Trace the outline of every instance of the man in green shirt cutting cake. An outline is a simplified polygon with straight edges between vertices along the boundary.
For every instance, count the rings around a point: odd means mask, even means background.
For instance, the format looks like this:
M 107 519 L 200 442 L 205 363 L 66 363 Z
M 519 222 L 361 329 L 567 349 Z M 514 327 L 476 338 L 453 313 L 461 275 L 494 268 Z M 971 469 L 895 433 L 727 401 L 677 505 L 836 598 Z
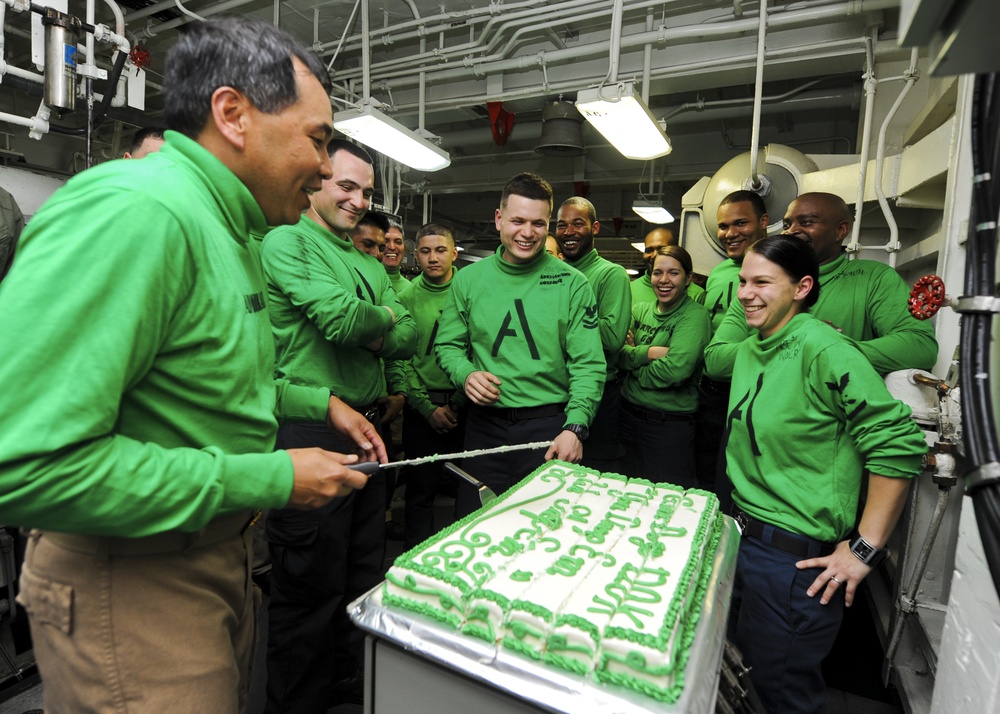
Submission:
M 108 161 L 69 180 L 36 214 L 24 234 L 18 258 L 0 290 L 0 334 L 11 345 L 0 368 L 0 523 L 32 527 L 18 595 L 30 618 L 35 656 L 43 679 L 46 711 L 236 712 L 246 708 L 260 594 L 252 584 L 250 526 L 253 508 L 316 508 L 366 482 L 343 466 L 357 459 L 315 448 L 273 451 L 277 418 L 326 421 L 347 435 L 340 450 L 385 454 L 374 427 L 332 395 L 327 385 L 305 386 L 275 378 L 273 341 L 258 247 L 249 237 L 271 225 L 295 223 L 331 170 L 325 147 L 333 131 L 325 68 L 285 33 L 264 22 L 230 18 L 190 25 L 169 54 L 164 82 L 166 142 L 162 150 L 139 161 Z
M 578 462 L 605 382 L 606 366 L 600 342 L 598 310 L 593 292 L 584 275 L 543 250 L 552 208 L 552 189 L 546 180 L 527 172 L 513 177 L 505 187 L 494 219 L 502 242 L 496 253 L 462 270 L 453 280 L 450 297 L 441 324 L 435 350 L 438 362 L 455 387 L 463 390 L 470 401 L 470 414 L 466 427 L 465 448 L 476 449 L 552 439 L 547 452 L 524 450 L 467 461 L 467 468 L 499 494 L 541 465 L 543 458 Z M 458 516 L 470 513 L 480 505 L 476 488 L 461 484 L 456 505 Z

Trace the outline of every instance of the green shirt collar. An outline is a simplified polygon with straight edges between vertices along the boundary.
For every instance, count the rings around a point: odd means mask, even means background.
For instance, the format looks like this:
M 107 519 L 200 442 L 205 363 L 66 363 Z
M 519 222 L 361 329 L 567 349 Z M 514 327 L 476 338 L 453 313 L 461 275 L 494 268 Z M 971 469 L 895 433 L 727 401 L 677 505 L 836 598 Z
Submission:
M 189 167 L 211 194 L 234 236 L 246 242 L 251 233 L 263 235 L 268 229 L 265 217 L 258 203 L 244 183 L 218 158 L 194 140 L 181 133 L 167 130 L 164 135 L 165 144 L 162 150 L 165 156 Z

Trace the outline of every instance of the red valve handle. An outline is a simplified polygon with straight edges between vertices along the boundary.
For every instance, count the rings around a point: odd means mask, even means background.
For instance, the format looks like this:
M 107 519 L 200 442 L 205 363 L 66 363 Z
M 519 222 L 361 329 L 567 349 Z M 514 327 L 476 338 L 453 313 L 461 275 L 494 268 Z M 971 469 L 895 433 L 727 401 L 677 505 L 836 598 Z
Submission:
M 941 278 L 935 275 L 926 275 L 917 280 L 910 292 L 910 297 L 908 303 L 908 309 L 915 318 L 922 320 L 928 320 L 936 314 L 944 302 L 945 296 L 945 286 Z
M 139 45 L 134 45 L 130 53 L 130 58 L 132 62 L 136 67 L 141 68 L 150 66 L 151 62 L 151 53 Z

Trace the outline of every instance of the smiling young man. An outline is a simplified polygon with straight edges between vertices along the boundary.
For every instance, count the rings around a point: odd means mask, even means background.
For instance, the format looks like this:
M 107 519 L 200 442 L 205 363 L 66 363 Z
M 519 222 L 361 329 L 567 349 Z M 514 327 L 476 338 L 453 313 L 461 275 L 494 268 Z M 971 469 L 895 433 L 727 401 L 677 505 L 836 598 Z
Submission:
M 447 303 L 456 270 L 454 263 L 458 255 L 452 231 L 444 225 L 431 223 L 420 228 L 416 235 L 415 259 L 421 271 L 400 295 L 400 302 L 410 311 L 417 325 L 418 337 L 417 350 L 407 365 L 408 383 L 407 388 L 408 400 L 404 410 L 403 445 L 407 458 L 460 451 L 463 447 L 466 415 L 464 394 L 455 388 L 435 360 L 434 351 L 441 319 Z M 409 549 L 437 532 L 433 520 L 433 503 L 443 472 L 442 464 L 438 462 L 410 467 L 406 474 L 404 548 Z
M 765 203 L 757 193 L 747 190 L 738 190 L 724 197 L 717 210 L 717 240 L 728 256 L 711 271 L 706 284 L 705 305 L 710 312 L 713 332 L 721 323 L 731 304 L 735 302 L 739 283 L 739 271 L 748 247 L 765 236 L 769 220 Z M 696 470 L 699 487 L 713 491 L 720 478 L 725 479 L 724 468 L 720 475 L 718 459 L 728 408 L 730 385 L 729 379 L 714 379 L 702 374 L 698 387 L 698 409 L 696 414 L 695 443 Z
M 276 374 L 298 385 L 325 386 L 373 423 L 379 423 L 377 401 L 387 391 L 382 361 L 409 359 L 416 345 L 416 330 L 413 320 L 399 302 L 379 261 L 357 249 L 347 235 L 364 218 L 370 204 L 374 182 L 373 162 L 367 152 L 344 139 L 330 142 L 331 175 L 312 197 L 310 208 L 297 224 L 272 230 L 264 239 L 262 249 L 277 357 Z M 322 711 L 339 703 L 359 700 L 364 637 L 348 620 L 345 605 L 381 580 L 385 541 L 385 474 L 372 475 L 366 488 L 311 512 L 288 509 L 271 510 L 265 527 L 273 562 L 269 616 L 267 712 Z M 278 446 L 322 445 L 328 448 L 342 445 L 318 423 L 304 420 L 280 425 Z
M 0 365 L 0 522 L 31 528 L 18 599 L 29 614 L 35 656 L 45 685 L 45 711 L 235 712 L 245 710 L 256 634 L 250 539 L 251 508 L 315 507 L 366 483 L 343 465 L 356 459 L 318 449 L 273 451 L 278 416 L 340 423 L 352 436 L 340 451 L 382 449 L 373 427 L 331 395 L 327 386 L 301 387 L 274 378 L 274 349 L 259 251 L 250 233 L 297 220 L 331 170 L 325 148 L 333 130 L 325 69 L 287 34 L 264 22 L 231 18 L 191 24 L 170 51 L 164 80 L 166 140 L 163 150 L 140 161 L 109 161 L 73 177 L 37 212 L 24 233 L 18 257 L 0 292 L 0 333 L 11 346 Z M 130 211 L 121 211 L 122 195 L 128 195 Z
M 599 407 L 590 428 L 583 464 L 602 471 L 618 471 L 620 459 L 625 455 L 619 432 L 620 389 L 617 365 L 618 354 L 625 342 L 632 303 L 629 277 L 624 268 L 601 257 L 594 246 L 594 236 L 599 232 L 600 224 L 596 219 L 596 209 L 590 201 L 582 197 L 574 196 L 563 202 L 557 214 L 556 236 L 563 259 L 585 275 L 593 290 L 597 301 L 600 339 L 608 367 Z
M 466 468 L 498 493 L 505 491 L 545 460 L 555 458 L 578 463 L 605 382 L 606 366 L 600 342 L 598 312 L 593 292 L 584 275 L 544 251 L 552 204 L 552 187 L 539 176 L 527 173 L 515 176 L 505 186 L 494 220 L 502 243 L 495 254 L 464 269 L 454 278 L 449 303 L 443 315 L 435 351 L 438 362 L 456 388 L 463 389 L 471 404 L 465 439 L 466 449 L 476 449 L 552 439 L 547 451 L 518 451 L 466 461 Z M 462 484 L 455 509 L 461 517 L 480 507 L 476 488 Z

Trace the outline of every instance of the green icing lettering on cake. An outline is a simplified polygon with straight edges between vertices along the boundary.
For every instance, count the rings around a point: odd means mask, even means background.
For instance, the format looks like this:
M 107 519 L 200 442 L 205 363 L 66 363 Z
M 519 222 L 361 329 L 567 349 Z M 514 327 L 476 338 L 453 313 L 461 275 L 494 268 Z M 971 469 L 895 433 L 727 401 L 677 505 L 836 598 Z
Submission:
M 532 576 L 532 573 L 525 571 L 521 570 L 517 570 L 510 574 L 510 579 L 519 582 L 526 582 L 530 580 Z
M 583 565 L 585 561 L 581 558 L 574 558 L 564 554 L 551 566 L 545 572 L 554 575 L 560 575 L 568 577 L 575 576 Z
M 571 520 L 585 524 L 589 524 L 589 517 L 593 514 L 590 508 L 584 505 L 574 504 L 571 508 L 571 513 L 566 516 L 566 520 Z
M 546 545 L 545 552 L 556 552 L 562 549 L 562 543 L 559 539 L 549 536 L 544 536 L 546 537 L 539 538 L 537 542 L 539 545 L 544 544 Z
M 495 553 L 499 553 L 504 556 L 511 556 L 524 550 L 524 545 L 520 543 L 512 537 L 508 536 L 503 538 L 500 542 L 492 546 L 486 550 L 486 555 L 489 556 Z

